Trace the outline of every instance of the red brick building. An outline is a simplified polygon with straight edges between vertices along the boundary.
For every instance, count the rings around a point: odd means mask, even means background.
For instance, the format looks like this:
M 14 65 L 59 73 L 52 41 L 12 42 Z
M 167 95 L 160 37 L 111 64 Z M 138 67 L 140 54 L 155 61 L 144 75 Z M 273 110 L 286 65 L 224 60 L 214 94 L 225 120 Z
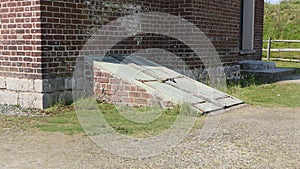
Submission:
M 107 24 L 116 19 L 130 14 L 148 12 L 159 12 L 181 17 L 198 27 L 208 38 L 214 46 L 224 65 L 235 65 L 242 60 L 260 60 L 262 52 L 263 18 L 264 6 L 264 0 L 95 0 L 0 0 L 0 100 L 0 104 L 18 104 L 22 106 L 44 108 L 59 100 L 72 101 L 72 88 L 71 79 L 78 56 L 80 51 L 95 29 Z M 176 54 L 192 69 L 205 69 L 201 61 L 195 58 L 192 51 L 183 43 L 173 38 L 155 34 L 145 34 L 139 33 L 120 42 L 109 53 L 113 55 L 127 55 L 142 49 L 153 48 L 161 48 Z

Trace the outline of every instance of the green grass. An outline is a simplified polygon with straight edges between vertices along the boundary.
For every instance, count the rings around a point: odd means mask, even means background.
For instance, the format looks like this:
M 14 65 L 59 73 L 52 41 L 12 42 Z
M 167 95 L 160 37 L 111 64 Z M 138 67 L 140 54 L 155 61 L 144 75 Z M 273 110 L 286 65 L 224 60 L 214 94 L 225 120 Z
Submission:
M 43 131 L 50 132 L 60 132 L 71 135 L 74 134 L 78 133 L 82 133 L 83 131 L 79 122 L 78 121 L 76 113 L 73 111 L 69 111 L 71 112 L 65 112 L 61 113 L 57 112 L 58 113 L 54 115 L 49 117 L 37 118 L 33 118 L 33 121 L 36 123 L 31 127 L 39 129 Z
M 300 84 L 277 83 L 269 84 L 265 84 L 261 81 L 257 81 L 254 77 L 248 76 L 250 77 L 244 77 L 240 82 L 228 85 L 226 92 L 229 94 L 234 96 L 242 100 L 251 105 L 256 105 L 272 107 L 300 107 Z M 296 69 L 296 74 L 300 75 L 300 63 L 276 61 L 276 66 L 283 68 L 292 68 Z
M 283 2 L 279 4 L 265 4 L 264 26 L 264 39 L 267 40 L 270 35 L 274 39 L 285 39 L 290 40 L 295 39 L 300 39 L 300 30 L 299 26 L 300 22 L 300 1 L 298 0 L 292 0 L 289 2 Z
M 54 106 L 49 109 L 41 111 L 41 113 L 45 114 L 49 114 L 49 116 L 35 117 L 24 117 L 4 116 L 0 116 L 0 126 L 2 127 L 9 128 L 24 129 L 22 130 L 31 129 L 38 129 L 42 131 L 51 132 L 62 132 L 66 134 L 70 134 L 70 135 L 83 132 L 83 131 L 78 121 L 77 116 L 72 106 L 67 106 L 57 105 L 55 106 Z
M 276 58 L 291 59 L 300 60 L 300 52 L 271 52 L 271 58 Z M 264 58 L 267 58 L 267 52 L 264 51 L 262 54 L 263 59 Z M 285 47 L 277 47 L 280 48 L 287 48 Z M 297 48 L 300 49 L 300 46 Z M 271 47 L 274 48 L 276 47 Z
M 84 100 L 78 103 L 79 107 L 83 106 L 84 108 L 80 111 L 80 107 L 77 112 L 86 131 L 88 135 L 96 135 L 100 133 L 106 132 L 110 132 L 107 128 L 103 120 L 104 119 L 113 129 L 119 133 L 136 137 L 147 137 L 156 135 L 165 131 L 171 127 L 177 119 L 179 117 L 185 116 L 186 118 L 195 117 L 200 119 L 203 117 L 198 117 L 198 114 L 187 106 L 178 106 L 172 109 L 148 108 L 150 107 L 138 108 L 120 107 L 116 108 L 116 106 L 112 104 L 99 104 L 99 109 L 96 107 L 92 108 L 92 106 L 87 104 L 92 102 Z M 202 127 L 201 123 L 194 126 L 197 127 Z
M 22 117 L 0 116 L 1 125 L 7 128 L 32 129 L 37 129 L 46 132 L 59 132 L 70 135 L 77 134 L 83 134 L 84 132 L 78 120 L 77 112 L 76 114 L 73 106 L 55 106 L 48 109 L 44 111 L 51 114 L 50 116 L 46 117 Z M 98 104 L 100 111 L 91 113 L 102 114 L 106 121 L 113 129 L 121 134 L 130 135 L 137 137 L 144 137 L 153 136 L 158 134 L 170 128 L 179 115 L 182 107 L 178 106 L 173 109 L 169 109 L 161 110 L 162 112 L 160 116 L 153 121 L 148 123 L 142 123 L 134 122 L 122 116 L 118 111 L 114 105 L 110 104 Z M 135 111 L 142 114 L 156 109 L 150 108 L 136 108 Z M 204 117 L 197 117 L 197 121 L 194 127 L 197 128 L 201 128 L 203 123 L 202 122 Z M 191 114 L 185 114 L 190 116 Z M 192 114 L 194 116 L 197 114 Z
M 232 86 L 227 89 L 227 93 L 228 93 L 242 100 L 251 105 L 257 105 L 269 107 L 300 107 L 300 84 L 275 83 L 274 84 L 252 85 L 250 85 L 246 87 L 236 86 Z
M 289 40 L 300 40 L 300 0 L 291 0 L 288 2 L 282 2 L 279 4 L 265 4 L 264 27 L 264 32 L 263 39 L 266 40 L 270 37 L 274 40 L 278 39 Z M 271 55 L 272 58 L 279 58 L 296 59 L 300 59 L 300 52 L 272 52 Z M 272 43 L 272 49 L 279 48 L 300 48 L 300 43 L 286 43 L 282 42 L 278 43 Z M 262 48 L 267 49 L 267 43 L 264 43 Z M 264 52 L 262 56 L 266 57 L 266 52 Z
M 300 75 L 300 63 L 298 62 L 287 62 L 277 61 L 275 62 L 277 67 L 282 68 L 291 68 L 296 69 L 296 74 Z

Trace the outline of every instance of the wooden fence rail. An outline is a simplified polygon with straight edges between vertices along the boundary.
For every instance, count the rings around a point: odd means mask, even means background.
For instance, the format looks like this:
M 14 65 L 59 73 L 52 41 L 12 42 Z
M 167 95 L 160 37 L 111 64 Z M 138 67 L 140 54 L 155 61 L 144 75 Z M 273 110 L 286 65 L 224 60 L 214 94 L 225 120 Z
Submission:
M 271 42 L 281 42 L 294 43 L 300 43 L 300 40 L 271 40 Z M 262 42 L 269 42 L 269 40 L 265 40 Z
M 276 49 L 272 49 L 272 43 L 278 42 L 293 43 L 300 43 L 300 40 L 272 40 L 272 39 L 270 36 L 268 40 L 264 40 L 263 42 L 267 42 L 268 43 L 268 47 L 267 49 L 263 49 L 263 51 L 267 51 L 267 60 L 270 60 L 271 58 L 271 52 L 300 52 L 300 48 L 286 48 Z
M 293 49 L 295 48 L 290 48 L 286 49 L 282 48 L 283 49 L 270 49 L 271 52 L 300 52 L 300 49 L 295 49 L 297 48 Z M 268 51 L 268 49 L 263 49 L 263 51 Z

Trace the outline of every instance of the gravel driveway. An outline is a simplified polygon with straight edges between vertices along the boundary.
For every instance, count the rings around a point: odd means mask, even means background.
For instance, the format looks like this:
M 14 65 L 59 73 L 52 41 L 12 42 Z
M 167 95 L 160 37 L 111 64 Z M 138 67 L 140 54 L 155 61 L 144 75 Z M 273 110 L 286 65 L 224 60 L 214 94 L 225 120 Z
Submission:
M 300 108 L 293 109 L 287 108 L 268 108 L 248 106 L 235 110 L 229 111 L 224 114 L 216 131 L 212 137 L 205 143 L 199 143 L 197 136 L 199 131 L 193 130 L 185 140 L 174 148 L 158 156 L 144 159 L 132 159 L 119 157 L 102 150 L 94 144 L 88 137 L 80 135 L 75 135 L 71 136 L 58 133 L 48 133 L 35 130 L 21 130 L 3 126 L 0 130 L 0 168 L 300 168 Z

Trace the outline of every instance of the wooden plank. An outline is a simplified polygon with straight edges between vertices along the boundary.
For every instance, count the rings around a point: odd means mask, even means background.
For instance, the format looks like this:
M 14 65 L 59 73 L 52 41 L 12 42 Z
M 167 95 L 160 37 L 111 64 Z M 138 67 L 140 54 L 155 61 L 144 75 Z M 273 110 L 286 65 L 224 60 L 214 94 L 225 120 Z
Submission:
M 281 49 L 272 49 L 269 51 L 274 52 L 300 52 L 300 49 L 286 48 L 287 49 L 283 48 Z M 263 49 L 263 51 L 268 51 L 268 49 Z
M 208 96 L 211 98 L 217 98 L 226 96 L 226 94 L 213 88 L 212 88 L 197 81 L 195 81 L 186 77 L 184 78 L 183 78 L 176 80 L 177 82 L 183 90 L 186 90 Z
M 203 103 L 199 104 L 196 104 L 192 106 L 199 110 L 203 113 L 207 113 L 210 112 L 224 109 L 224 108 L 214 104 L 210 103 Z
M 275 61 L 279 61 L 292 62 L 300 62 L 300 60 L 296 59 L 291 59 L 277 58 L 272 58 L 269 60 Z M 263 58 L 263 60 L 267 60 L 265 59 Z
M 146 83 L 146 85 L 150 86 L 156 89 L 158 91 L 154 92 L 158 95 L 163 96 L 164 99 L 166 95 L 169 99 L 170 96 L 173 100 L 174 101 L 178 103 L 181 102 L 181 103 L 185 102 L 189 104 L 200 103 L 206 101 L 198 97 L 185 92 L 179 89 L 164 83 L 154 82 L 148 82 L 150 83 Z
M 271 40 L 271 42 L 280 42 L 293 43 L 300 43 L 300 40 Z M 264 40 L 263 42 L 268 42 L 268 40 Z
M 269 37 L 268 44 L 267 55 L 267 59 L 270 60 L 271 54 L 271 43 L 272 39 L 273 38 Z
M 204 85 L 192 79 L 186 77 L 184 78 L 179 78 L 174 80 L 178 83 L 172 84 L 172 82 L 166 84 L 172 85 L 174 87 L 175 87 L 192 95 L 194 95 L 200 98 L 209 102 L 211 102 L 221 107 L 224 107 L 232 105 L 237 103 L 241 103 L 241 101 L 237 99 L 231 99 L 233 98 L 228 99 L 229 96 L 226 94 L 210 87 L 206 85 Z M 133 66 L 147 74 L 154 77 L 154 79 L 158 77 L 160 77 L 157 79 L 162 79 L 171 77 L 175 77 L 176 75 L 180 75 L 180 74 L 172 70 L 168 69 L 164 67 L 154 67 L 145 66 L 145 64 L 142 66 L 134 64 L 129 65 Z M 132 62 L 138 63 L 139 58 Z M 216 98 L 225 98 L 222 100 L 216 100 Z M 142 63 L 139 64 L 145 63 L 142 61 L 141 60 Z
M 175 103 L 186 103 L 191 105 L 199 110 L 203 112 L 209 112 L 222 109 L 223 108 L 242 103 L 243 102 L 215 89 L 201 83 L 195 80 L 178 73 L 174 71 L 161 66 L 146 59 L 136 57 L 138 58 L 130 58 L 120 61 L 114 59 L 100 62 L 95 61 L 95 66 L 96 66 L 112 73 L 124 80 L 147 90 L 147 91 L 164 100 L 171 101 Z M 168 81 L 162 82 L 161 79 L 178 77 L 180 75 L 181 77 L 172 81 Z
M 228 97 L 220 99 L 217 101 L 221 104 L 223 104 L 226 106 L 224 107 L 229 107 L 243 103 L 242 102 L 242 101 L 238 99 L 230 97 L 229 95 Z

